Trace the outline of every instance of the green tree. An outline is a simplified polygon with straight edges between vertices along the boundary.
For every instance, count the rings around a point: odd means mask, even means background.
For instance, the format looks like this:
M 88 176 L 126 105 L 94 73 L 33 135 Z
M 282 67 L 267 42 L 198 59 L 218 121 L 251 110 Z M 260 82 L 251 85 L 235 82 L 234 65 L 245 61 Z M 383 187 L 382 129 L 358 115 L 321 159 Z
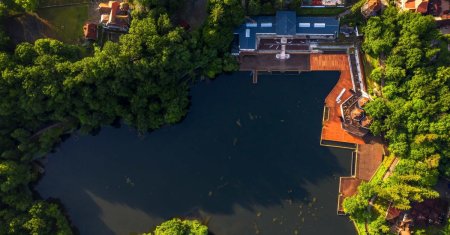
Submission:
M 170 220 L 169 220 L 156 227 L 155 232 L 154 230 L 154 235 L 207 235 L 208 233 L 208 228 L 204 225 L 202 225 L 199 221 L 195 220 L 183 220 L 175 218 Z
M 260 0 L 249 0 L 248 4 L 248 8 L 247 11 L 249 15 L 260 15 L 261 11 L 261 4 Z

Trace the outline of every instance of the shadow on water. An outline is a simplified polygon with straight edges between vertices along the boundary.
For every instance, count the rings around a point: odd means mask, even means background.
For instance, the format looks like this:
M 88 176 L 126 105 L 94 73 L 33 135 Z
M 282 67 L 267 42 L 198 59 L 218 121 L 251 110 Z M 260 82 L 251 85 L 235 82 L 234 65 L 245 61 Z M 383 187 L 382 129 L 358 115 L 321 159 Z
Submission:
M 261 76 L 258 86 L 252 85 L 250 76 L 246 73 L 225 75 L 210 83 L 200 83 L 192 89 L 192 106 L 186 119 L 180 124 L 158 130 L 142 138 L 138 137 L 136 132 L 125 126 L 119 129 L 106 127 L 96 136 L 73 137 L 62 145 L 58 151 L 50 156 L 46 165 L 46 174 L 36 187 L 44 198 L 51 197 L 60 198 L 67 208 L 72 220 L 82 234 L 124 234 L 147 231 L 164 220 L 175 216 L 196 217 L 206 221 L 215 235 L 232 234 L 336 234 L 354 234 L 352 227 L 345 218 L 336 216 L 336 201 L 339 175 L 349 175 L 350 161 L 350 152 L 346 150 L 332 150 L 319 146 L 321 123 L 324 98 L 335 84 L 339 76 L 337 72 L 306 73 L 299 76 Z

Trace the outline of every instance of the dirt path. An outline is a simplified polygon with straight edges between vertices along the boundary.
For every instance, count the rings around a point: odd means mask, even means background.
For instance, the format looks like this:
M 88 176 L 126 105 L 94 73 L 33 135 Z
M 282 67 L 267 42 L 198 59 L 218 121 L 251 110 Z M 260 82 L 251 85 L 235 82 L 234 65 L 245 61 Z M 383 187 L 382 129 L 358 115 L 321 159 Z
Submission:
M 384 181 L 392 174 L 400 159 L 399 158 L 395 158 L 393 162 L 391 164 L 388 170 L 383 177 L 383 181 Z
M 15 45 L 21 42 L 30 42 L 32 43 L 36 40 L 40 38 L 56 38 L 56 34 L 54 33 L 54 29 L 51 24 L 35 14 L 24 13 L 26 14 L 23 14 L 8 18 L 5 22 L 5 28 L 7 33 L 10 37 L 12 41 Z

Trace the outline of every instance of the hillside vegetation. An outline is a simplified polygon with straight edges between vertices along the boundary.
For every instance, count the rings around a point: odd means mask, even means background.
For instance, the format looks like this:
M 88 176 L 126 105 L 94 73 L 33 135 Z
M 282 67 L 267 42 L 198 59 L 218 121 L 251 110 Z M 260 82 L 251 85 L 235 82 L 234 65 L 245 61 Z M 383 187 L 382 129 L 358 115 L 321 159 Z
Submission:
M 186 31 L 171 22 L 171 13 L 176 11 L 176 6 L 182 6 L 183 0 L 158 1 L 142 0 L 134 3 L 140 6 L 133 13 L 133 19 L 130 32 L 122 36 L 118 43 L 108 42 L 101 48 L 96 46 L 92 52 L 87 52 L 78 46 L 65 44 L 51 39 L 39 39 L 34 44 L 23 43 L 12 49 L 5 34 L 0 33 L 0 143 L 0 234 L 72 234 L 72 228 L 57 204 L 45 201 L 33 194 L 31 185 L 38 179 L 38 170 L 42 168 L 35 162 L 54 148 L 65 135 L 77 130 L 84 133 L 96 132 L 101 126 L 122 122 L 135 128 L 140 132 L 145 132 L 178 122 L 186 115 L 189 104 L 189 86 L 196 77 L 202 75 L 212 78 L 224 71 L 236 70 L 237 63 L 228 53 L 230 44 L 233 37 L 232 30 L 244 18 L 239 0 L 211 0 L 208 5 L 210 14 L 202 28 L 191 32 Z M 2 22 L 12 8 L 19 10 L 29 9 L 26 1 L 1 2 Z
M 365 37 L 363 45 L 364 51 L 374 58 L 378 58 L 382 65 L 374 69 L 370 75 L 371 79 L 382 85 L 381 95 L 367 105 L 366 109 L 369 115 L 375 119 L 370 130 L 376 135 L 382 135 L 388 140 L 390 153 L 401 159 L 394 172 L 387 180 L 360 185 L 358 195 L 347 199 L 344 204 L 345 210 L 354 219 L 360 222 L 369 221 L 369 234 L 381 234 L 389 232 L 384 220 L 385 211 L 368 210 L 368 201 L 376 195 L 376 201 L 386 204 L 392 202 L 394 207 L 403 210 L 409 209 L 412 201 L 420 202 L 427 198 L 435 198 L 440 195 L 432 188 L 436 183 L 439 175 L 450 178 L 450 81 L 450 59 L 445 44 L 446 39 L 440 34 L 432 17 L 408 12 L 399 13 L 396 8 L 387 8 L 382 15 L 370 18 L 364 30 Z

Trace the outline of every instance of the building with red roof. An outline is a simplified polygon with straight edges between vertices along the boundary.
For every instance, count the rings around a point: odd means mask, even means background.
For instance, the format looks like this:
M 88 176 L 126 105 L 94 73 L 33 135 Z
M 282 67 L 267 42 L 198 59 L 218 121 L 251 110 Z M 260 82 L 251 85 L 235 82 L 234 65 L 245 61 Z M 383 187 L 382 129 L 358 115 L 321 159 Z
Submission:
M 423 14 L 427 14 L 428 12 L 429 1 L 427 0 L 399 0 L 397 3 L 398 7 L 399 7 L 404 10 L 407 11 L 417 12 Z
M 100 3 L 98 9 L 101 15 L 99 23 L 106 29 L 118 31 L 128 32 L 130 25 L 131 19 L 129 10 L 130 11 L 128 3 L 124 2 L 112 1 L 107 2 L 109 3 Z

